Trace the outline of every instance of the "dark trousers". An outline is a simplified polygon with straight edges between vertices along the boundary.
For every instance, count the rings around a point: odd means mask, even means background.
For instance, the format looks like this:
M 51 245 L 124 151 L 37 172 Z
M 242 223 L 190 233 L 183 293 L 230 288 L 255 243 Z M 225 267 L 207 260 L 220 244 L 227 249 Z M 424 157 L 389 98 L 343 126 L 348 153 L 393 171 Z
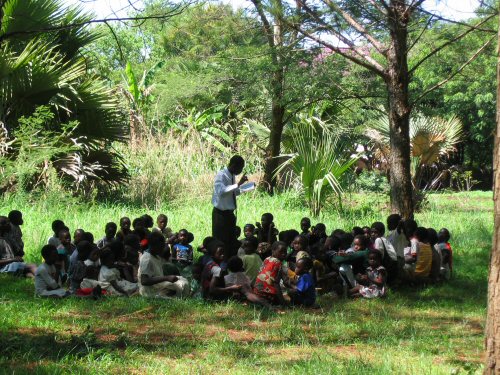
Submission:
M 212 214 L 212 236 L 218 240 L 224 243 L 225 247 L 225 261 L 227 262 L 231 256 L 236 255 L 237 251 L 238 242 L 236 236 L 236 217 L 233 211 L 229 210 L 225 211 L 220 210 L 214 207 Z

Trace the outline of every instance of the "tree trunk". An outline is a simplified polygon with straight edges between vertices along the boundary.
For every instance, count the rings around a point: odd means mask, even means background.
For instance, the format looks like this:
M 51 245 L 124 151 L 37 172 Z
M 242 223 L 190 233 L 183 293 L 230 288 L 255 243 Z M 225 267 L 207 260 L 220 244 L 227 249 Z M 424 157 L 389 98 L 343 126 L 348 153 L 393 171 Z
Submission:
M 280 48 L 283 48 L 283 26 L 278 17 L 273 27 L 273 41 L 269 43 L 272 50 L 272 61 L 274 70 L 271 79 L 272 111 L 271 116 L 272 116 L 269 142 L 266 150 L 265 161 L 264 180 L 263 182 L 266 190 L 272 194 L 276 185 L 275 171 L 279 165 L 278 157 L 280 153 L 281 140 L 284 126 L 285 107 L 283 103 L 285 72 L 285 68 L 283 67 Z M 282 15 L 281 2 L 277 2 L 277 7 Z
M 272 98 L 272 118 L 269 143 L 266 150 L 264 178 L 265 189 L 270 193 L 272 193 L 276 185 L 276 180 L 274 173 L 279 165 L 279 161 L 277 157 L 280 155 L 281 147 L 281 141 L 284 125 L 284 121 L 285 107 L 281 104 L 282 96 L 281 94 L 278 96 Z M 281 82 L 279 85 L 282 86 Z
M 387 73 L 385 79 L 388 91 L 389 101 L 390 145 L 391 150 L 390 163 L 390 169 L 391 207 L 392 211 L 398 213 L 404 218 L 413 218 L 414 204 L 410 165 L 410 148 L 409 121 L 411 109 L 409 102 L 409 79 L 407 57 L 407 26 L 409 18 L 404 1 L 391 1 L 391 11 L 388 16 L 388 21 L 390 28 L 390 35 L 391 39 L 387 57 L 388 63 Z
M 494 153 L 493 157 L 494 185 L 494 221 L 493 244 L 490 262 L 490 266 L 488 286 L 488 311 L 486 329 L 486 360 L 484 374 L 500 374 L 500 176 L 499 172 L 500 154 L 500 84 L 500 52 L 497 51 L 497 108 L 496 117 L 497 127 L 495 137 Z M 498 38 L 500 42 L 500 26 Z

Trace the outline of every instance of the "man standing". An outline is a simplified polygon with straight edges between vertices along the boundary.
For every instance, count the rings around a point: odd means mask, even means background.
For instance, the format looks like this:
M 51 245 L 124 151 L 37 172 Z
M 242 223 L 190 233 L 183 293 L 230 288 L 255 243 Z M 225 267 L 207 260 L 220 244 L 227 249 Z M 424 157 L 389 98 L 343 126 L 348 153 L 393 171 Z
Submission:
M 227 261 L 229 257 L 235 255 L 237 251 L 236 222 L 236 216 L 234 212 L 237 207 L 236 200 L 236 196 L 240 194 L 240 186 L 249 179 L 244 174 L 236 184 L 236 176 L 241 173 L 245 165 L 244 159 L 240 155 L 235 155 L 230 160 L 228 167 L 218 172 L 215 179 L 214 186 L 214 190 L 212 200 L 213 207 L 212 220 L 212 236 L 225 244 L 225 260 Z

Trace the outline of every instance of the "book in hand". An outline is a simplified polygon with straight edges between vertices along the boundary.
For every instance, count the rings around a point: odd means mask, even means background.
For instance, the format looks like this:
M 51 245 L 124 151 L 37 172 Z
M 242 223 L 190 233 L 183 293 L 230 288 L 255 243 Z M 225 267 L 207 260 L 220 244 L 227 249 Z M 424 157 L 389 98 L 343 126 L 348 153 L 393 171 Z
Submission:
M 247 182 L 249 183 L 242 184 L 239 189 L 241 190 L 239 191 L 243 193 L 251 191 L 255 189 L 256 185 L 254 182 Z

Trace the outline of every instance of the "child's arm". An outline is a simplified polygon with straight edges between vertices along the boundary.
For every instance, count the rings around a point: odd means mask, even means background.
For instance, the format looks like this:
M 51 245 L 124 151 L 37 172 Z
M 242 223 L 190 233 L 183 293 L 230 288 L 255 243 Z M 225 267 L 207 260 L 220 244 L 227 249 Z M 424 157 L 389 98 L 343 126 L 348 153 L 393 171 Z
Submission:
M 193 263 L 193 250 L 192 246 L 189 246 L 188 259 L 189 263 Z
M 378 276 L 374 279 L 372 279 L 373 284 L 374 283 L 378 286 L 383 286 L 386 275 L 386 274 L 385 270 L 381 270 L 378 272 L 380 272 Z
M 218 278 L 214 276 L 211 280 L 209 290 L 209 294 L 214 295 L 223 295 L 234 292 L 237 292 L 241 290 L 242 286 L 237 284 L 227 287 L 218 287 L 217 284 L 217 280 Z
M 158 276 L 152 277 L 148 275 L 144 274 L 141 274 L 141 284 L 145 286 L 151 286 L 165 281 L 172 282 L 172 283 L 177 281 L 178 279 L 177 277 L 172 275 L 166 276 Z
M 111 280 L 110 283 L 113 288 L 117 291 L 123 295 L 127 296 L 127 297 L 129 296 L 127 292 L 119 286 L 116 280 Z

